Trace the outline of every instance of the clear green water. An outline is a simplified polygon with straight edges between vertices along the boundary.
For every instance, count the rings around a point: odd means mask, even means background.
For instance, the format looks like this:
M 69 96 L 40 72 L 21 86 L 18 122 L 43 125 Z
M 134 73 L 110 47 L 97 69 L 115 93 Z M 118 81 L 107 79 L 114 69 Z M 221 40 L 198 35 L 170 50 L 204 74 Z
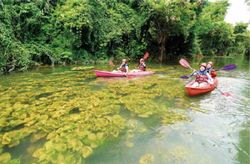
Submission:
M 176 64 L 166 65 L 151 65 L 151 69 L 156 71 L 156 75 L 138 78 L 95 78 L 93 71 L 71 71 L 71 67 L 41 68 L 27 72 L 8 75 L 0 77 L 0 161 L 8 163 L 122 163 L 213 163 L 249 163 L 250 125 L 249 62 L 242 59 L 224 58 L 215 58 L 217 68 L 232 63 L 236 63 L 238 67 L 235 71 L 218 73 L 219 87 L 222 91 L 229 92 L 234 96 L 224 97 L 216 90 L 209 94 L 191 98 L 184 94 L 184 84 L 189 81 L 178 78 L 183 75 L 191 72 Z M 106 66 L 95 66 L 99 69 L 113 69 Z M 201 60 L 193 60 L 194 68 Z

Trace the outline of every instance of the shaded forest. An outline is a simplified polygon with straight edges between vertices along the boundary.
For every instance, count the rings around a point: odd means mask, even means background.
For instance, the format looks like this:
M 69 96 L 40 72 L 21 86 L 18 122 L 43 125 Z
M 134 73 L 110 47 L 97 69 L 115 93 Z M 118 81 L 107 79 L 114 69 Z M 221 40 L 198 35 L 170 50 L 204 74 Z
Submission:
M 233 26 L 225 22 L 224 19 L 229 3 L 225 1 L 210 2 L 206 0 L 95 0 L 0 0 L 0 72 L 10 72 L 16 70 L 25 70 L 41 64 L 47 64 L 52 65 L 56 64 L 75 63 L 89 64 L 96 63 L 106 63 L 111 58 L 118 60 L 125 57 L 135 61 L 142 56 L 146 50 L 151 54 L 150 58 L 153 62 L 166 63 L 170 60 L 177 58 L 181 55 L 192 56 L 201 54 L 206 56 L 213 55 L 218 55 L 223 56 L 231 54 L 236 55 L 245 55 L 249 57 L 250 49 L 250 32 L 247 30 L 248 24 L 240 23 Z M 246 1 L 246 5 L 249 5 L 249 1 Z

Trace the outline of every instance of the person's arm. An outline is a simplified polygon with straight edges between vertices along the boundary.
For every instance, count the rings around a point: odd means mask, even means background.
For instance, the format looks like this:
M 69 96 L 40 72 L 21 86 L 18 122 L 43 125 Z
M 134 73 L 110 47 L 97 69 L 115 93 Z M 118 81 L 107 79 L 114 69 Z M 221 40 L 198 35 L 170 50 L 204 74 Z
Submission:
M 213 83 L 213 79 L 208 72 L 207 74 L 206 72 L 206 76 L 208 77 L 208 83 L 211 83 L 209 84 Z
M 197 71 L 193 71 L 190 75 L 187 76 L 190 77 L 194 76 L 198 74 Z
M 122 63 L 117 69 L 120 70 L 118 69 L 122 68 Z
M 137 68 L 140 69 L 140 65 L 142 64 L 139 63 Z
M 123 74 L 127 77 L 128 76 L 128 72 L 129 70 L 128 66 L 125 66 L 126 72 L 123 72 Z
M 125 68 L 126 69 L 126 73 L 128 73 L 129 69 L 127 65 Z

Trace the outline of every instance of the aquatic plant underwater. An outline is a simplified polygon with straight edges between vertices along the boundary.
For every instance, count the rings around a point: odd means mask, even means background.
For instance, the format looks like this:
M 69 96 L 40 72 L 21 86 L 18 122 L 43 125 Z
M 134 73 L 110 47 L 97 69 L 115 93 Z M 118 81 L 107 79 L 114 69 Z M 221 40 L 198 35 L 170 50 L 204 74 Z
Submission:
M 182 89 L 181 83 L 177 83 L 178 79 L 169 78 L 171 73 L 166 76 L 165 74 L 133 79 L 95 79 L 92 71 L 88 70 L 83 73 L 67 70 L 69 71 L 61 71 L 38 73 L 35 72 L 29 76 L 21 75 L 18 80 L 13 76 L 2 82 L 0 96 L 0 160 L 7 163 L 19 163 L 23 161 L 28 161 L 46 163 L 77 163 L 82 162 L 92 154 L 96 148 L 100 146 L 106 141 L 121 135 L 127 135 L 127 144 L 124 146 L 133 147 L 133 143 L 130 140 L 135 133 L 142 133 L 147 131 L 147 126 L 138 126 L 137 118 L 148 119 L 151 117 L 155 117 L 158 123 L 167 125 L 182 120 L 188 120 L 185 110 L 190 106 Z M 23 151 L 18 153 L 12 153 L 20 144 Z M 163 70 L 158 69 L 158 71 L 167 71 Z M 25 143 L 25 147 L 21 146 Z

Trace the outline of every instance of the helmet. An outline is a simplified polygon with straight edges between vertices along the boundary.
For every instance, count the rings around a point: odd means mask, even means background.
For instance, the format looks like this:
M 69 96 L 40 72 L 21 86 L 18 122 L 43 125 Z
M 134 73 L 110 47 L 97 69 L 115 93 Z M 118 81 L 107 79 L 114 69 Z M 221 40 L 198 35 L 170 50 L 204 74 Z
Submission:
M 201 63 L 200 66 L 202 66 L 206 68 L 207 64 L 205 63 Z
M 140 62 L 143 62 L 145 60 L 142 58 L 141 57 Z
M 213 65 L 213 62 L 211 61 L 210 60 L 207 64 Z

